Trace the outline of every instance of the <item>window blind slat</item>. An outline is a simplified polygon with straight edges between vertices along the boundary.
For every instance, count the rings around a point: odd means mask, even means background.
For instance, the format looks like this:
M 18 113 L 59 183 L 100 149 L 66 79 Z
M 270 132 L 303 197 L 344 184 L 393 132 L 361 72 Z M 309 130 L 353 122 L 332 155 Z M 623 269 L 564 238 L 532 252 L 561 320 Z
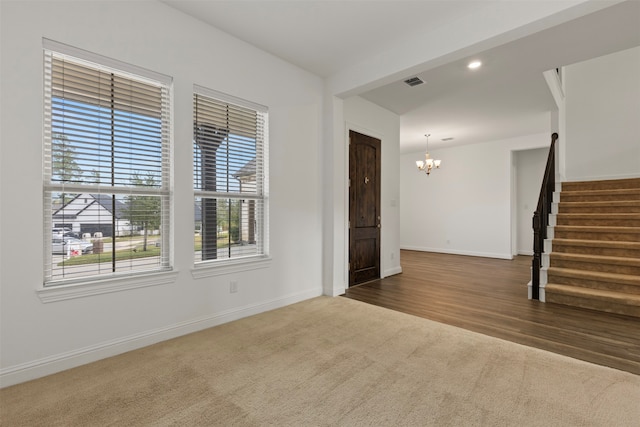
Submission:
M 65 59 L 58 58 L 54 56 L 52 66 L 52 85 L 53 95 L 64 99 L 105 106 L 116 105 L 118 109 L 156 117 L 161 117 L 162 92 L 160 87 L 147 84 L 107 73 L 96 69 L 92 69 Z

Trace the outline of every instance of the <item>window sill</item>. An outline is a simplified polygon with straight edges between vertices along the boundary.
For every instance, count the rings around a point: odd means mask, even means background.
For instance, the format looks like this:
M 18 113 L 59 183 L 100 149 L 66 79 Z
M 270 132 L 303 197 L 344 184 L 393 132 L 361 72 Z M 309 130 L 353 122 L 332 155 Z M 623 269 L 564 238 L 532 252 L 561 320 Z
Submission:
M 197 263 L 191 271 L 193 278 L 197 279 L 230 274 L 254 270 L 268 268 L 271 262 L 271 257 L 260 257 L 258 258 L 253 258 L 239 259 L 227 261 L 211 262 Z
M 178 271 L 165 271 L 158 272 L 102 279 L 89 282 L 48 286 L 36 290 L 37 294 L 43 303 L 48 303 L 73 299 L 139 288 L 153 286 L 173 284 L 177 276 Z

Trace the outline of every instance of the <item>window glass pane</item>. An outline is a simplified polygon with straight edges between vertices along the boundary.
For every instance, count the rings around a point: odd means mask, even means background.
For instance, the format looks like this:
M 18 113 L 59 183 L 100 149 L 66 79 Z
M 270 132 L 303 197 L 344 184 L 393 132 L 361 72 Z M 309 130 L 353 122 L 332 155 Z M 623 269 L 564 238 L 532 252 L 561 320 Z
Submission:
M 133 174 L 155 177 L 155 187 L 161 187 L 161 181 L 163 160 L 161 119 L 129 112 L 116 110 L 61 98 L 52 97 L 52 182 L 86 183 L 121 186 L 141 184 L 133 180 Z
M 70 279 L 79 277 L 108 275 L 114 272 L 149 270 L 157 269 L 161 264 L 161 244 L 162 240 L 160 225 L 162 203 L 160 196 L 127 196 L 111 194 L 100 194 L 82 193 L 78 194 L 52 193 L 52 226 L 50 239 L 52 258 L 50 268 L 51 280 Z
M 194 185 L 197 190 L 225 192 L 248 193 L 257 194 L 256 177 L 256 139 L 230 134 L 217 139 L 210 137 L 196 138 L 194 146 Z M 197 131 L 201 137 L 205 131 L 202 127 Z
M 100 278 L 117 273 L 169 269 L 169 227 L 170 197 L 168 180 L 170 175 L 169 140 L 169 89 L 167 85 L 53 52 L 45 50 L 45 247 L 52 246 L 45 251 L 45 284 L 68 279 Z
M 202 198 L 196 196 L 195 203 L 195 222 L 196 226 L 195 245 L 195 258 L 196 262 L 208 260 L 219 260 L 257 255 L 262 253 L 262 249 L 258 243 L 259 239 L 257 224 L 261 203 L 255 200 Z M 202 229 L 207 229 L 207 222 L 216 224 L 216 233 L 202 233 Z
M 259 112 L 249 108 L 231 104 L 211 97 L 196 93 L 194 97 L 194 129 L 193 158 L 196 221 L 195 262 L 211 261 L 250 256 L 264 255 L 266 251 L 265 238 L 266 233 L 265 218 L 265 188 L 266 112 Z

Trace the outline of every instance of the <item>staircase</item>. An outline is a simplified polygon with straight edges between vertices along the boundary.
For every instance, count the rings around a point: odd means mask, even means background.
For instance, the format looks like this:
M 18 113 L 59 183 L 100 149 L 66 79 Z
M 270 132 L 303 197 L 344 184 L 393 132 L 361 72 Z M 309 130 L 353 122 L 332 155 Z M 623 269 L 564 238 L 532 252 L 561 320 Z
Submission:
M 559 197 L 559 203 L 554 203 L 550 223 L 550 231 L 542 261 L 546 274 L 545 301 L 632 316 L 640 317 L 640 178 L 619 180 L 576 182 L 564 182 Z M 558 201 L 558 192 L 553 197 Z

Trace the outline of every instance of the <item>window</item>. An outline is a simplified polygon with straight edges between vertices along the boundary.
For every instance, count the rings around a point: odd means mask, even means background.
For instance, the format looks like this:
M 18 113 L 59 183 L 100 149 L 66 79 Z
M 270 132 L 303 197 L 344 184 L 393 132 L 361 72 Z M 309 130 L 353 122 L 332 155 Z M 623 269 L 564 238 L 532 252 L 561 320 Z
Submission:
M 169 270 L 170 156 L 170 78 L 53 42 L 44 40 L 45 82 L 44 171 L 44 214 L 45 286 L 144 272 Z
M 193 156 L 195 207 L 195 262 L 199 263 L 250 257 L 261 257 L 267 254 L 267 231 L 266 226 L 267 196 L 267 177 L 265 156 L 267 149 L 267 108 L 196 86 L 194 96 L 194 127 Z

